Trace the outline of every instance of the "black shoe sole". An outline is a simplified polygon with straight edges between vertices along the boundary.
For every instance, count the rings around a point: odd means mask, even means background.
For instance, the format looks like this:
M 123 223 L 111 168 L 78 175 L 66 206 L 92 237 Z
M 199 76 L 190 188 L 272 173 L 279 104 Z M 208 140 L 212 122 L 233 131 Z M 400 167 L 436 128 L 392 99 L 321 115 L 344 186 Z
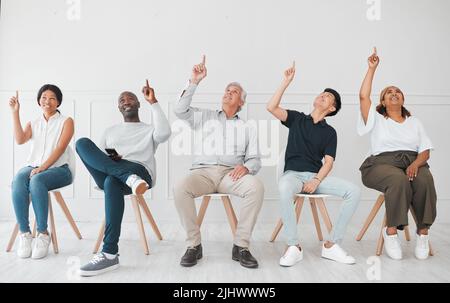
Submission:
M 239 259 L 233 256 L 232 255 L 232 260 L 239 262 L 241 266 L 244 266 L 242 267 L 253 269 L 258 268 L 259 265 L 258 264 L 250 265 L 246 265 L 242 263 L 241 263 Z
M 184 263 L 180 262 L 180 265 L 184 267 L 191 267 L 197 264 L 198 263 L 197 261 L 201 259 L 202 259 L 202 254 L 199 254 L 197 257 L 196 261 L 193 263 Z

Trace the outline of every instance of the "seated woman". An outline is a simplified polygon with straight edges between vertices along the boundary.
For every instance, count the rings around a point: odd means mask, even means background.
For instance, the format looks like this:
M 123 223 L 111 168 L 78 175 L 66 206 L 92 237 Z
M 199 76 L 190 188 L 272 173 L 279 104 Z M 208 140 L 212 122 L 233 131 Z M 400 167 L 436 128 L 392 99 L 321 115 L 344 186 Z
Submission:
M 397 234 L 397 229 L 402 230 L 404 226 L 408 224 L 408 211 L 412 208 L 417 219 L 417 239 L 415 254 L 418 259 L 426 259 L 429 253 L 428 232 L 436 217 L 436 193 L 433 178 L 427 163 L 433 146 L 424 129 L 421 122 L 404 107 L 404 95 L 400 89 L 394 86 L 387 87 L 380 93 L 380 104 L 374 108 L 370 98 L 372 83 L 379 60 L 375 47 L 373 54 L 367 59 L 369 67 L 360 91 L 360 114 L 358 124 L 358 135 L 371 134 L 371 146 L 370 155 L 360 167 L 363 185 L 384 193 L 385 197 L 387 226 L 382 232 L 385 242 L 386 251 L 389 257 L 398 260 L 402 258 L 401 246 Z
M 74 122 L 72 118 L 61 115 L 58 109 L 62 102 L 63 94 L 57 86 L 46 84 L 38 91 L 37 102 L 43 113 L 39 118 L 26 124 L 23 130 L 19 115 L 20 106 L 18 94 L 10 99 L 9 104 L 12 112 L 14 127 L 14 136 L 17 143 L 21 145 L 31 140 L 31 152 L 27 161 L 27 166 L 21 169 L 14 178 L 12 185 L 12 198 L 17 221 L 19 225 L 20 235 L 18 254 L 19 258 L 27 258 L 40 259 L 46 257 L 50 241 L 49 234 L 47 230 L 48 210 L 48 191 L 67 186 L 73 182 L 72 174 L 69 168 L 70 153 L 68 145 L 74 133 Z M 36 218 L 38 234 L 32 247 L 32 237 L 29 224 L 29 211 L 30 197 Z

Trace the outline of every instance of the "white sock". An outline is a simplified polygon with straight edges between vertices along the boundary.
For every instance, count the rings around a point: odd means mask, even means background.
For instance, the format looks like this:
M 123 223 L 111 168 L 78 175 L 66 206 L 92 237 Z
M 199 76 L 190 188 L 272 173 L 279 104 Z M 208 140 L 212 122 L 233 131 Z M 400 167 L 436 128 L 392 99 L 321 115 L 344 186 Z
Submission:
M 116 258 L 117 255 L 115 254 L 111 254 L 103 252 L 103 253 L 108 260 L 112 260 L 112 259 Z

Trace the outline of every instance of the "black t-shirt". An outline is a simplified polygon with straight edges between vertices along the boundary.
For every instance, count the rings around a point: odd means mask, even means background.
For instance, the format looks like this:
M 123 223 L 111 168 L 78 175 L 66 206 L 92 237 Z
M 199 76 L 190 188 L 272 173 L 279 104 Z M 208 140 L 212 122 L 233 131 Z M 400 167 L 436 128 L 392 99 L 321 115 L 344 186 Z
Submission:
M 315 125 L 311 116 L 297 111 L 287 110 L 288 115 L 286 121 L 281 123 L 289 128 L 289 134 L 285 157 L 285 164 L 284 171 L 291 170 L 301 172 L 310 172 L 317 173 L 323 165 L 322 160 L 326 154 L 334 158 L 336 157 L 337 139 L 337 135 L 335 129 L 323 120 Z

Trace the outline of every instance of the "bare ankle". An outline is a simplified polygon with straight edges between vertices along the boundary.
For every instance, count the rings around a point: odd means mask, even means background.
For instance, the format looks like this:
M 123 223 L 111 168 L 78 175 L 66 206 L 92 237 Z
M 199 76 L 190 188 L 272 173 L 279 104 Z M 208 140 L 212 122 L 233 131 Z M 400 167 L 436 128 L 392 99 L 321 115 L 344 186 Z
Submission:
M 397 233 L 397 228 L 395 227 L 387 227 L 386 233 L 389 235 L 396 235 Z
M 428 229 L 426 228 L 424 229 L 422 229 L 418 231 L 418 234 L 421 235 L 428 235 Z
M 328 241 L 326 241 L 324 244 L 325 248 L 330 248 L 335 245 L 333 244 L 335 243 Z

